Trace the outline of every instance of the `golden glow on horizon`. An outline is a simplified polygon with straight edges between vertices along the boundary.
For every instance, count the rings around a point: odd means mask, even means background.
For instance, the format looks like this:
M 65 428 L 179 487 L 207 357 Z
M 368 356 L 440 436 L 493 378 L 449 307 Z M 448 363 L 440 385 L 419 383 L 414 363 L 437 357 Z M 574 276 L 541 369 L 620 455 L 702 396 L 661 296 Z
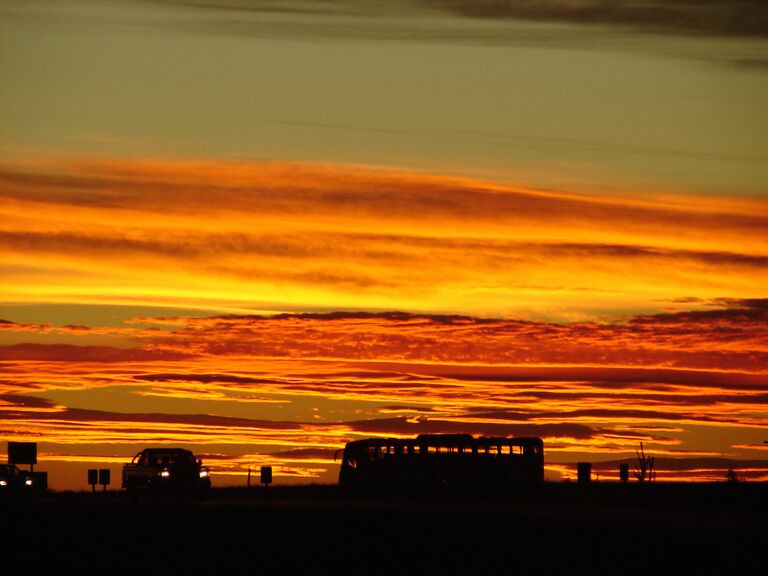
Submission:
M 104 160 L 75 161 L 62 159 L 44 164 L 6 164 L 0 175 L 0 261 L 7 277 L 0 295 L 5 302 L 134 303 L 241 308 L 266 303 L 273 307 L 299 306 L 451 311 L 484 315 L 544 313 L 564 318 L 582 308 L 598 312 L 654 307 L 686 298 L 759 297 L 757 286 L 767 284 L 768 240 L 762 232 L 768 224 L 764 201 L 656 195 L 654 201 L 538 191 L 484 181 L 334 165 Z

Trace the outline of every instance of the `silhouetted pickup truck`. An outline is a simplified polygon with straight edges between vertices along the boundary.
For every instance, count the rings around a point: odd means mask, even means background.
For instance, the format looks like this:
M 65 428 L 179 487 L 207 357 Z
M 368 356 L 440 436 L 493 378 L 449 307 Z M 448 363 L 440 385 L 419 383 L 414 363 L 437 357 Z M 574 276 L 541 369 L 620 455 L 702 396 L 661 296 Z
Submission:
M 32 493 L 35 488 L 33 474 L 21 471 L 14 464 L 2 464 L 0 467 L 0 497 L 7 495 L 20 495 Z
M 156 493 L 169 492 L 179 495 L 186 494 L 193 494 L 203 498 L 210 487 L 210 478 L 208 469 L 188 450 L 177 448 L 147 448 L 135 455 L 130 464 L 124 465 L 122 473 L 122 486 L 129 492 L 135 494 L 140 490 L 149 490 Z

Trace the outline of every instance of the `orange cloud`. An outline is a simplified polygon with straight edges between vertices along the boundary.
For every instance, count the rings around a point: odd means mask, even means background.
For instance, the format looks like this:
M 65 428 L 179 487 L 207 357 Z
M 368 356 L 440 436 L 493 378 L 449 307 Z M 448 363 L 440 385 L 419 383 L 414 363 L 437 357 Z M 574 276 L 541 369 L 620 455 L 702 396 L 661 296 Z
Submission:
M 243 476 L 242 464 L 277 463 L 284 450 L 334 450 L 350 439 L 374 435 L 408 437 L 421 433 L 466 432 L 481 435 L 535 435 L 545 438 L 549 464 L 631 455 L 641 440 L 656 455 L 744 457 L 759 449 L 768 403 L 765 301 L 721 301 L 731 308 L 628 317 L 614 323 L 575 322 L 571 324 L 400 313 L 293 314 L 134 320 L 116 328 L 129 331 L 140 348 L 29 344 L 0 347 L 6 377 L 0 382 L 0 409 L 9 439 L 42 439 L 53 447 L 112 446 L 130 453 L 138 443 L 182 443 L 236 458 L 259 446 L 261 456 L 228 462 L 226 475 Z M 331 478 L 335 464 L 322 459 L 284 464 L 285 478 Z M 692 439 L 695 429 L 708 431 L 701 440 Z M 162 333 L 151 328 L 153 322 L 166 327 Z M 690 477 L 710 478 L 704 472 Z
M 147 341 L 160 350 L 199 354 L 316 357 L 367 360 L 394 360 L 496 364 L 568 364 L 602 366 L 650 366 L 658 368 L 732 369 L 742 372 L 767 368 L 768 338 L 765 329 L 768 313 L 764 301 L 755 301 L 736 308 L 634 317 L 615 323 L 578 322 L 566 324 L 541 322 L 395 313 L 288 314 L 272 316 L 227 316 L 185 320 L 186 325 L 176 330 L 148 335 Z
M 379 309 L 436 310 L 495 316 L 523 312 L 563 319 L 618 310 L 654 310 L 682 298 L 761 298 L 758 287 L 767 283 L 768 243 L 763 232 L 768 226 L 764 201 L 757 200 L 654 195 L 651 200 L 538 191 L 497 183 L 349 166 L 259 163 L 103 160 L 99 161 L 59 160 L 41 164 L 17 162 L 0 168 L 0 264 L 8 278 L 0 295 L 7 302 L 135 303 L 236 309 Z

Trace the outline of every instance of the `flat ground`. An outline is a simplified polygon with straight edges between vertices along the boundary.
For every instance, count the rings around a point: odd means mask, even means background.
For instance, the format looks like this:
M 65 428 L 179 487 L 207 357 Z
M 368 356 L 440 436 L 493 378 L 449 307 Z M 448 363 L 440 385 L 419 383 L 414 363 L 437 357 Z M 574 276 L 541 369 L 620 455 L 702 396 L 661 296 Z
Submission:
M 17 571 L 65 574 L 425 574 L 552 574 L 582 572 L 594 574 L 768 574 L 768 485 L 755 483 L 732 485 L 627 485 L 602 483 L 585 486 L 562 483 L 503 497 L 447 495 L 344 500 L 333 486 L 290 488 L 213 490 L 206 502 L 143 498 L 134 503 L 122 493 L 52 493 L 34 500 L 1 503 L 0 546 L 6 575 Z

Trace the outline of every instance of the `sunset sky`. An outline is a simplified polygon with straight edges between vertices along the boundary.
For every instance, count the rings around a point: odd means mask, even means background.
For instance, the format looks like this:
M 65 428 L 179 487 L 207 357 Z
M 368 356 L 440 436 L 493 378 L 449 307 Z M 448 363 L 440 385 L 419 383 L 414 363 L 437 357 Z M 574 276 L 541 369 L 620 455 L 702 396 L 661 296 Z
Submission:
M 118 486 L 120 466 L 146 445 L 190 447 L 212 467 L 214 485 L 243 484 L 248 470 L 272 464 L 276 483 L 336 482 L 334 452 L 351 439 L 447 432 L 544 438 L 547 479 L 574 477 L 575 461 L 593 461 L 601 478 L 616 479 L 619 460 L 633 459 L 641 442 L 657 461 L 659 479 L 722 480 L 730 467 L 745 479 L 768 479 L 768 226 L 768 6 L 761 0 L 355 0 L 0 0 L 0 460 L 9 441 L 38 441 L 40 466 L 54 489 L 84 489 L 87 468 L 110 466 Z

